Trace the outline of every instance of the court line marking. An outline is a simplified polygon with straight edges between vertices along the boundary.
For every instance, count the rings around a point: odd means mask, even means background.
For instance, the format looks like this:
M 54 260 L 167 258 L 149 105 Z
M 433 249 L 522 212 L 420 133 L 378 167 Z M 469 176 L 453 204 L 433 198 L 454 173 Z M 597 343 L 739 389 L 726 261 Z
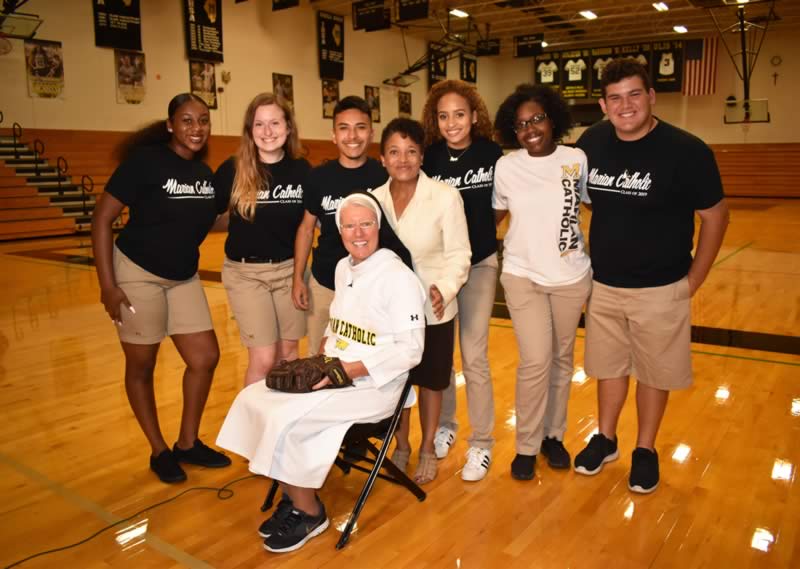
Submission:
M 40 484 L 79 508 L 96 516 L 108 524 L 112 524 L 120 521 L 125 518 L 116 516 L 99 505 L 79 494 L 52 480 L 45 475 L 34 469 L 16 461 L 3 453 L 0 453 L 0 463 L 10 467 L 30 479 Z M 163 540 L 147 530 L 145 534 L 147 544 L 153 549 L 171 558 L 175 561 L 193 569 L 213 569 L 213 566 L 195 557 L 183 550 Z
M 755 241 L 751 241 L 735 250 L 729 254 L 722 258 L 717 260 L 713 265 L 712 263 L 712 268 L 717 266 L 726 261 L 743 250 L 749 247 L 755 243 Z
M 724 354 L 692 349 L 691 353 L 695 354 L 712 356 L 750 361 L 765 363 L 771 363 L 796 367 L 800 367 L 800 362 L 791 362 L 746 356 L 731 354 Z M 494 323 L 490 323 L 490 327 L 514 329 L 512 325 L 506 325 Z M 576 334 L 577 338 L 585 339 L 585 336 L 581 334 Z

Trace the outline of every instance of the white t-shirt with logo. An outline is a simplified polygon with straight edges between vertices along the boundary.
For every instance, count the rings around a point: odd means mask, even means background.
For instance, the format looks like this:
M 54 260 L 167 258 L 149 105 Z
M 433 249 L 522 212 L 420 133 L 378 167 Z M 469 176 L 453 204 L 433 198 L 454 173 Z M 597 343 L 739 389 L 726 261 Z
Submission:
M 550 61 L 546 63 L 544 62 L 540 63 L 537 69 L 540 75 L 540 83 L 554 83 L 554 73 L 558 70 L 558 66 L 554 61 Z
M 666 52 L 661 55 L 659 67 L 659 74 L 663 76 L 670 75 L 674 74 L 674 58 L 672 52 Z
M 538 284 L 546 286 L 558 286 L 572 284 L 583 278 L 590 269 L 590 260 L 585 250 L 584 240 L 580 227 L 580 202 L 589 200 L 586 189 L 587 169 L 587 158 L 582 150 L 559 145 L 553 154 L 545 157 L 532 157 L 522 148 L 501 158 L 497 163 L 494 182 L 493 209 L 509 211 L 511 217 L 509 229 L 504 240 L 503 272 L 529 279 Z
M 578 59 L 576 60 L 568 60 L 565 65 L 565 69 L 568 73 L 568 81 L 578 81 L 582 80 L 582 72 L 586 69 L 586 65 L 583 59 Z

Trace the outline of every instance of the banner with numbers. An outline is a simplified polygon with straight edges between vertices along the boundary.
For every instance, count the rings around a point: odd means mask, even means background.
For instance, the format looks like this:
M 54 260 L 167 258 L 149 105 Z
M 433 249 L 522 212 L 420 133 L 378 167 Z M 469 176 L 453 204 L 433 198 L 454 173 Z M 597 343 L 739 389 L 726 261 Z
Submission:
M 683 41 L 674 40 L 673 41 L 655 42 L 652 45 L 652 67 L 653 71 L 652 76 L 654 89 L 658 92 L 680 92 L 683 84 Z
M 207 61 L 223 62 L 222 4 L 221 0 L 183 0 L 184 12 L 186 41 L 188 58 Z
M 96 47 L 107 47 L 130 50 L 142 51 L 141 34 L 140 0 L 93 0 L 95 43 Z
M 561 64 L 563 71 L 562 75 L 561 90 L 562 96 L 566 98 L 585 98 L 589 96 L 590 74 L 589 70 L 590 56 L 590 49 L 564 51 L 560 53 Z
M 344 17 L 339 15 L 326 12 L 317 11 L 317 31 L 320 79 L 334 79 L 340 81 L 344 79 Z
M 559 92 L 561 85 L 561 65 L 558 53 L 550 52 L 541 54 L 535 57 L 534 64 L 535 84 L 548 86 Z

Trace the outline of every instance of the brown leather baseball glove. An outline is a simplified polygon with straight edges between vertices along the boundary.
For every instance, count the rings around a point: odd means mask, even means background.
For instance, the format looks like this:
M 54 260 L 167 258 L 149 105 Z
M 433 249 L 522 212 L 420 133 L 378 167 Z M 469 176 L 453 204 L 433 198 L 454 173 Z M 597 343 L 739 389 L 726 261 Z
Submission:
M 338 388 L 352 385 L 352 381 L 344 370 L 339 358 L 317 355 L 311 357 L 288 361 L 283 360 L 269 372 L 265 380 L 268 388 L 289 393 L 304 393 L 311 392 L 313 386 L 326 377 L 330 378 L 331 384 L 325 388 Z

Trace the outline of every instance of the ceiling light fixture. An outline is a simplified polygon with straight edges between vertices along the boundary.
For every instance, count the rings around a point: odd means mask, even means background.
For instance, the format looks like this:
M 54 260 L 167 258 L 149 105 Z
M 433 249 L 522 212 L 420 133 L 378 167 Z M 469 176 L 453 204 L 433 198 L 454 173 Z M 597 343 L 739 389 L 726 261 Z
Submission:
M 673 27 L 673 28 L 675 32 L 683 34 L 688 32 L 688 28 L 682 25 L 677 25 Z
M 593 12 L 589 10 L 586 10 L 579 12 L 581 16 L 589 20 L 592 20 L 597 19 L 598 16 Z
M 548 47 L 549 44 L 545 41 L 543 40 L 541 43 L 542 48 L 544 48 Z
M 656 2 L 658 3 L 653 3 L 652 5 L 657 11 L 661 12 L 668 11 L 669 8 L 668 5 L 663 2 Z
M 457 17 L 462 18 L 466 18 L 470 16 L 467 12 L 457 9 L 451 9 L 449 13 L 454 16 Z

